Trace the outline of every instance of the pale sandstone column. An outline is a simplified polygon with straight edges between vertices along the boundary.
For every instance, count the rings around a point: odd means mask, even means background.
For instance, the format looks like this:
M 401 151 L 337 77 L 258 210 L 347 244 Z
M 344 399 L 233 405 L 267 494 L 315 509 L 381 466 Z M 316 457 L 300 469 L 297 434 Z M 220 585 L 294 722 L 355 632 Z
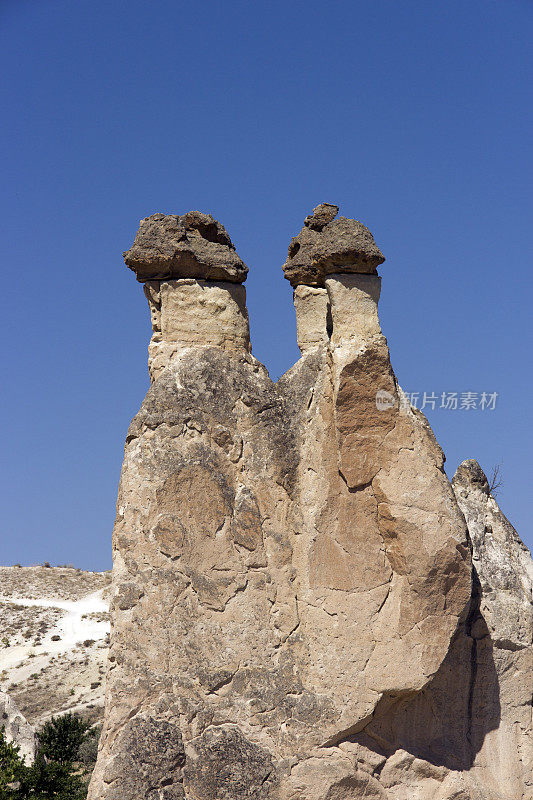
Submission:
M 327 290 L 323 288 L 299 285 L 294 288 L 293 299 L 297 321 L 297 343 L 302 355 L 304 355 L 315 348 L 328 343 L 329 339 L 328 332 L 328 314 L 329 308 Z
M 373 718 L 403 700 L 420 696 L 444 663 L 457 627 L 469 608 L 471 569 L 464 522 L 442 468 L 442 455 L 422 416 L 395 406 L 382 411 L 376 407 L 376 390 L 398 391 L 377 321 L 377 265 L 384 260 L 369 231 L 360 222 L 336 217 L 337 207 L 324 204 L 305 220 L 304 229 L 291 243 L 286 273 L 295 290 L 302 358 L 276 383 L 249 353 L 242 283 L 247 272 L 223 228 L 208 215 L 154 216 L 145 220 L 125 260 L 146 286 L 153 317 L 152 372 L 157 379 L 128 430 L 114 532 L 114 593 L 104 729 L 88 800 L 327 800 L 372 797 L 395 800 L 379 777 L 385 757 L 355 740 Z
M 171 358 L 183 348 L 199 346 L 218 347 L 232 351 L 251 352 L 245 286 L 227 281 L 209 281 L 190 278 L 158 282 L 152 281 L 145 284 L 145 292 L 150 308 L 153 334 L 148 349 L 149 355 L 148 364 L 152 382 L 167 367 Z
M 368 229 L 358 221 L 336 217 L 337 207 L 325 203 L 308 216 L 299 235 L 291 241 L 284 271 L 294 290 L 299 345 L 303 356 L 283 380 L 301 380 L 312 369 L 318 370 L 300 434 L 299 508 L 302 516 L 293 544 L 301 625 L 309 642 L 305 677 L 314 690 L 335 697 L 340 713 L 333 726 L 323 726 L 323 747 L 293 769 L 286 796 L 316 800 L 332 797 L 388 796 L 373 773 L 375 753 L 365 752 L 368 763 L 359 765 L 355 736 L 364 729 L 378 708 L 386 708 L 400 697 L 416 696 L 441 667 L 469 600 L 470 568 L 465 526 L 442 467 L 442 456 L 424 419 L 399 406 L 398 389 L 377 315 L 381 281 L 376 268 L 385 260 Z M 326 347 L 320 335 L 318 317 L 308 296 L 325 291 L 327 295 Z M 445 586 L 446 576 L 454 575 L 454 588 Z
M 381 288 L 381 279 L 378 275 L 360 274 L 332 274 L 327 276 L 325 281 L 328 298 L 331 310 L 332 326 L 331 343 L 333 347 L 350 342 L 358 346 L 375 336 L 381 335 L 381 329 L 378 314 L 378 304 Z

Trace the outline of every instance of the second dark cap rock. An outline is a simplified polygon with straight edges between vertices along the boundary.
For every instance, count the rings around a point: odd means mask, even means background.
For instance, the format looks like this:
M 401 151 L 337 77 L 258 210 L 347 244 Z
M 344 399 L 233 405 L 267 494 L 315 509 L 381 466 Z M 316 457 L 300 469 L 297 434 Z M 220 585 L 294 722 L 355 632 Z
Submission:
M 323 203 L 315 208 L 312 215 L 306 217 L 301 232 L 290 241 L 288 257 L 283 267 L 286 277 L 293 287 L 302 284 L 313 286 L 323 286 L 326 275 L 336 273 L 377 273 L 377 266 L 384 262 L 385 258 L 377 246 L 369 229 L 359 221 L 343 217 L 335 218 L 339 208 L 332 204 Z

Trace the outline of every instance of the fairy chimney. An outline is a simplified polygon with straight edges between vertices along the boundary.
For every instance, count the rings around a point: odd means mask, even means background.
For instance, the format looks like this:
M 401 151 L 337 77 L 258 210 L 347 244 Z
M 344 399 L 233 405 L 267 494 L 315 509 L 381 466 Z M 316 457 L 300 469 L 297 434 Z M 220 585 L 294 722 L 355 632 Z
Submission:
M 495 509 L 459 475 L 455 493 L 444 471 L 444 456 L 424 416 L 403 401 L 377 315 L 380 281 L 376 268 L 385 260 L 367 227 L 338 215 L 338 207 L 325 203 L 315 209 L 291 244 L 284 270 L 294 290 L 300 358 L 277 383 L 251 354 L 243 283 L 247 272 L 223 226 L 206 214 L 154 215 L 144 220 L 125 261 L 145 285 L 154 329 L 149 355 L 152 384 L 128 431 L 113 535 L 114 591 L 104 730 L 88 797 L 93 800 L 358 800 L 526 798 L 529 724 L 525 704 L 531 636 L 500 622 L 505 608 L 519 609 L 524 621 L 528 582 L 505 582 L 503 569 L 491 580 L 476 572 L 466 518 L 475 530 L 475 554 L 482 553 L 480 571 L 495 572 L 482 521 L 490 505 L 501 553 L 515 553 L 519 546 Z M 511 602 L 505 589 L 523 593 Z M 506 690 L 498 707 L 499 680 Z M 503 651 L 496 657 L 493 644 L 500 640 Z

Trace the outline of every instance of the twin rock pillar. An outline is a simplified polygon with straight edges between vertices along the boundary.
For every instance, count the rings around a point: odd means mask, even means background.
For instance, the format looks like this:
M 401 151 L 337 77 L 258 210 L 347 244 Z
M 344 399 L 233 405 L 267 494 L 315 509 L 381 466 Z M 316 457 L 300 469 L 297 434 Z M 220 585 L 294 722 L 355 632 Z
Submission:
M 407 720 L 419 713 L 412 705 L 441 671 L 455 633 L 469 611 L 472 571 L 464 521 L 442 468 L 443 456 L 424 417 L 399 402 L 399 392 L 377 316 L 381 254 L 365 225 L 336 215 L 338 208 L 323 203 L 306 219 L 301 233 L 291 241 L 284 271 L 293 288 L 301 359 L 275 384 L 251 353 L 243 285 L 247 271 L 223 226 L 206 214 L 154 215 L 144 220 L 125 261 L 144 284 L 152 315 L 153 334 L 149 354 L 152 385 L 128 431 L 114 530 L 114 594 L 104 730 L 89 800 L 328 800 L 367 797 L 398 800 L 380 779 L 380 770 L 397 747 L 386 722 L 399 707 Z M 381 720 L 379 742 L 365 732 Z

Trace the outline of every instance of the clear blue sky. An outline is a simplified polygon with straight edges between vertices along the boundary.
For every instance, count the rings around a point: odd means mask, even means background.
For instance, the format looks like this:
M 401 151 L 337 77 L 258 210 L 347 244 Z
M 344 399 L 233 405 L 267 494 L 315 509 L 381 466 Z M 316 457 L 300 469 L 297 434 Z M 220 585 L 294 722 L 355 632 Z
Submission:
M 476 457 L 486 471 L 501 461 L 505 483 L 499 502 L 524 539 L 531 545 L 532 380 L 531 375 L 532 64 L 533 10 L 532 0 L 342 0 L 338 2 L 182 2 L 172 0 L 0 0 L 2 227 L 4 389 L 2 395 L 3 442 L 0 481 L 3 497 L 0 563 L 69 563 L 96 570 L 111 566 L 110 544 L 125 432 L 148 387 L 146 356 L 150 320 L 141 288 L 120 257 L 131 243 L 141 217 L 157 211 L 180 213 L 193 208 L 209 212 L 224 223 L 251 272 L 247 284 L 254 352 L 277 378 L 298 358 L 291 290 L 281 271 L 290 237 L 298 232 L 305 215 L 320 201 L 332 202 L 369 226 L 384 254 L 381 318 L 400 384 L 408 391 L 499 392 L 495 410 L 434 410 L 427 414 L 446 455 L 449 475 L 463 458 Z

